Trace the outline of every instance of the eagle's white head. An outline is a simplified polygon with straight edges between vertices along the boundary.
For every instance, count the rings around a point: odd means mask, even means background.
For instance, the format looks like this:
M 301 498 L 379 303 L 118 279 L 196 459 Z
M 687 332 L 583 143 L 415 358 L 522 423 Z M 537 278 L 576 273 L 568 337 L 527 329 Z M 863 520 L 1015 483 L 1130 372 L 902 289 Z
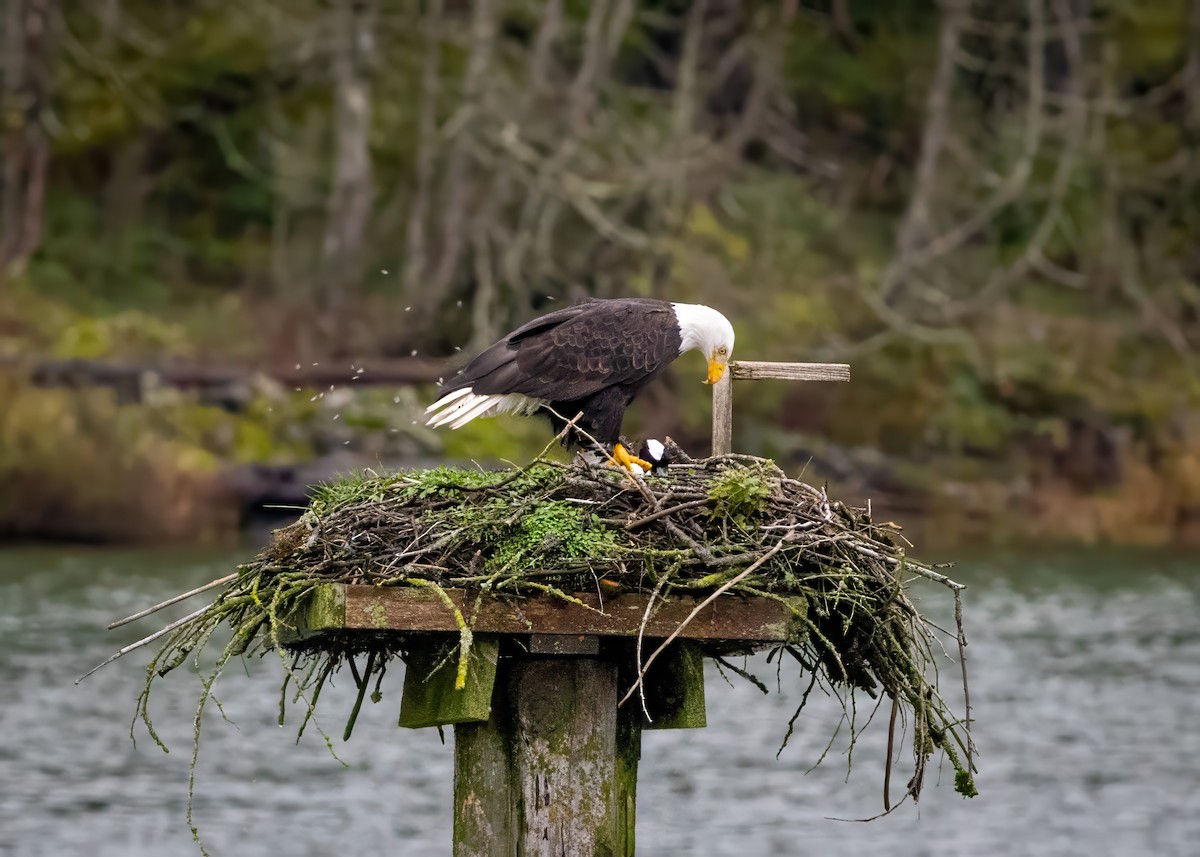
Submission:
M 702 351 L 708 362 L 706 384 L 714 384 L 722 377 L 733 352 L 735 334 L 731 324 L 725 316 L 716 310 L 703 305 L 675 303 L 673 305 L 682 338 L 680 353 L 695 349 Z

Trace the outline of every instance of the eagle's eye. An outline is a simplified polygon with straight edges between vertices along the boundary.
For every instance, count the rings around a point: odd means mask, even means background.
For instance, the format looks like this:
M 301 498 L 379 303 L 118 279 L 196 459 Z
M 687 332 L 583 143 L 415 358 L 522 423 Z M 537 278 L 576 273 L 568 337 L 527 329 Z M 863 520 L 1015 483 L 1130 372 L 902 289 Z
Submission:
M 717 351 L 718 354 L 723 356 L 728 353 L 728 348 L 724 346 L 720 346 Z

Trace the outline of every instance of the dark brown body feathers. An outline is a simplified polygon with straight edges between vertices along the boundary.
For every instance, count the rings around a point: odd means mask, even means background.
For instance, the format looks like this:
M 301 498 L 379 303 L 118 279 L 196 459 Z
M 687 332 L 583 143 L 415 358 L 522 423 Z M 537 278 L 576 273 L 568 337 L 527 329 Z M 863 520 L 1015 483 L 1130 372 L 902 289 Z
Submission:
M 611 445 L 618 441 L 624 410 L 642 388 L 658 377 L 680 353 L 681 335 L 674 308 L 669 302 L 646 299 L 588 300 L 532 320 L 478 355 L 458 375 L 443 386 L 440 395 L 468 387 L 476 394 L 519 394 L 546 402 L 548 407 L 567 420 L 583 411 L 579 426 L 603 443 Z M 549 413 L 556 432 L 564 427 L 564 419 Z M 564 442 L 570 447 L 577 445 L 579 438 L 569 435 Z

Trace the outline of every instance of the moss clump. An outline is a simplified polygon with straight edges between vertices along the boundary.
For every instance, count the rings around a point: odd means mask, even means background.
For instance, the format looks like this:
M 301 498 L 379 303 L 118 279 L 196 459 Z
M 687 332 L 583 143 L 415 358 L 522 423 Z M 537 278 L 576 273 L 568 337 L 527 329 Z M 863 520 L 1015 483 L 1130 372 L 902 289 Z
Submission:
M 729 469 L 719 474 L 708 489 L 707 496 L 712 502 L 711 516 L 727 518 L 739 527 L 746 527 L 766 511 L 768 497 L 778 488 L 761 468 L 750 467 L 739 469 Z
M 955 771 L 955 791 L 967 798 L 973 798 L 977 796 L 978 792 L 974 782 L 973 775 L 965 769 L 960 767 Z
M 494 552 L 484 567 L 500 572 L 527 570 L 538 566 L 561 568 L 565 565 L 592 564 L 612 559 L 616 554 L 617 532 L 604 524 L 597 522 L 579 506 L 565 501 L 551 500 L 534 503 L 497 542 Z

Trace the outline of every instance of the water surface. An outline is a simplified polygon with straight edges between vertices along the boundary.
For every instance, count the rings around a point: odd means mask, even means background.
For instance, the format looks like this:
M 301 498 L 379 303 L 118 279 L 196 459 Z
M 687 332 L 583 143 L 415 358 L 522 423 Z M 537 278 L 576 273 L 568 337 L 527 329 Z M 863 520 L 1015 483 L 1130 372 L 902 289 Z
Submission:
M 752 659 L 748 666 L 774 688 L 769 697 L 734 676 L 731 687 L 712 669 L 708 675 L 708 729 L 646 733 L 639 784 L 639 854 L 750 857 L 757 855 L 1058 855 L 1197 854 L 1200 832 L 1200 558 L 1151 553 L 1097 552 L 971 557 L 954 572 L 965 582 L 981 796 L 970 802 L 955 795 L 950 770 L 932 770 L 921 804 L 868 824 L 829 820 L 870 816 L 880 811 L 885 715 L 880 716 L 857 745 L 848 781 L 844 742 L 835 743 L 822 767 L 806 775 L 839 721 L 841 707 L 821 699 L 797 720 L 797 733 L 777 761 L 775 753 L 804 684 L 786 674 L 776 694 L 774 667 Z M 138 725 L 130 742 L 129 723 L 147 656 L 136 652 L 76 686 L 73 680 L 108 654 L 158 626 L 151 620 L 107 633 L 107 622 L 230 571 L 237 557 L 38 549 L 0 552 L 0 854 L 141 857 L 198 854 L 184 819 L 197 676 L 179 671 L 157 686 L 154 721 L 172 753 L 160 751 Z M 295 745 L 295 724 L 276 726 L 279 665 L 270 659 L 226 672 L 216 689 L 232 725 L 209 707 L 197 775 L 196 819 L 212 854 L 239 857 L 327 855 L 353 848 L 355 854 L 449 855 L 452 736 L 443 747 L 435 730 L 396 730 L 399 676 L 378 706 L 366 705 L 350 743 L 340 741 L 341 720 L 352 700 L 345 681 L 321 699 L 340 765 L 314 730 Z M 943 617 L 949 614 L 940 592 L 926 591 L 923 607 Z

